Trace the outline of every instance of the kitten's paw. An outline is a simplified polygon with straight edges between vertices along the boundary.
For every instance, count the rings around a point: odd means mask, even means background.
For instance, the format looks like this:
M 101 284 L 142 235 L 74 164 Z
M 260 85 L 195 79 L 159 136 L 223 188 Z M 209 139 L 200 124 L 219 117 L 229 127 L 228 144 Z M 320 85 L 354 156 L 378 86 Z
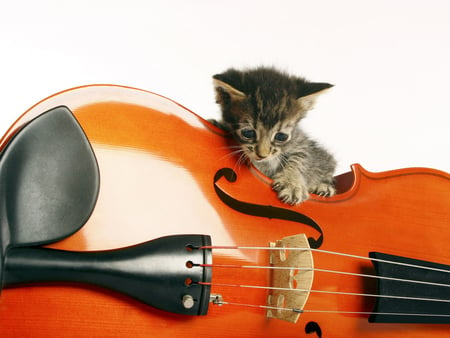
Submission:
M 298 204 L 308 199 L 309 195 L 306 186 L 305 186 L 299 182 L 294 182 L 284 177 L 279 177 L 274 179 L 274 181 L 272 185 L 272 189 L 277 192 L 279 198 L 282 202 L 287 204 L 294 205 Z
M 311 189 L 310 188 L 310 192 L 318 195 L 322 197 L 330 197 L 336 194 L 336 190 L 333 184 L 331 183 L 327 183 L 323 182 L 319 184 Z

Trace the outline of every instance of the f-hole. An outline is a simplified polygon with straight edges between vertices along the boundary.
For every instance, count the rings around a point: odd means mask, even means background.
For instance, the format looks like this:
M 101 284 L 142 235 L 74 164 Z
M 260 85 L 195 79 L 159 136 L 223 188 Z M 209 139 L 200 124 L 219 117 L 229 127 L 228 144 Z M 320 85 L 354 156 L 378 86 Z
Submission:
M 322 245 L 324 238 L 323 232 L 321 228 L 314 220 L 307 216 L 293 210 L 270 206 L 271 205 L 261 205 L 240 201 L 227 194 L 216 183 L 223 177 L 229 182 L 233 183 L 237 180 L 237 175 L 231 168 L 222 168 L 215 173 L 214 180 L 214 188 L 217 195 L 224 204 L 237 211 L 252 216 L 265 217 L 271 219 L 277 219 L 295 222 L 308 226 L 319 232 L 320 235 L 317 238 L 309 237 L 308 240 L 310 247 L 316 249 Z
M 318 323 L 311 321 L 312 322 L 308 322 L 305 327 L 305 331 L 307 334 L 311 334 L 315 333 L 316 334 L 318 338 L 321 338 L 322 336 L 322 332 L 320 327 L 318 324 Z

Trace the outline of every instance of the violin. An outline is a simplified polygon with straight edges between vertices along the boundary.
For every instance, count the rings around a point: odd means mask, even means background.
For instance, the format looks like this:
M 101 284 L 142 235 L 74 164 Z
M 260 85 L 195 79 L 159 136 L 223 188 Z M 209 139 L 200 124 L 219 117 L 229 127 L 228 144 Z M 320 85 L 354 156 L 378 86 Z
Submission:
M 311 195 L 309 200 L 297 206 L 282 204 L 271 187 L 271 180 L 252 167 L 238 162 L 228 147 L 231 140 L 227 134 L 181 105 L 165 97 L 139 89 L 109 85 L 93 85 L 71 89 L 54 95 L 38 103 L 21 116 L 0 141 L 0 288 L 0 331 L 2 337 L 185 337 L 380 337 L 442 337 L 450 331 L 450 174 L 435 169 L 411 168 L 373 173 L 356 164 L 346 173 L 336 177 L 337 195 L 330 197 Z

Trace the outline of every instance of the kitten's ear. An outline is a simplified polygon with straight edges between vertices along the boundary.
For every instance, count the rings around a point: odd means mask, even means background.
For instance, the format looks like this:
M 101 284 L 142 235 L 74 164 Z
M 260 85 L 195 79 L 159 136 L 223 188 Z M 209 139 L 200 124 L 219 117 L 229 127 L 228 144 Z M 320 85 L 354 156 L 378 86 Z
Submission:
M 238 90 L 230 85 L 218 79 L 214 75 L 213 79 L 213 83 L 216 93 L 216 102 L 220 104 L 223 104 L 228 103 L 231 101 L 239 101 L 245 99 L 246 95 L 242 92 Z
M 314 106 L 318 96 L 324 93 L 334 85 L 327 83 L 306 83 L 301 86 L 301 90 L 297 99 L 297 102 L 301 105 L 302 110 L 306 111 L 312 109 Z

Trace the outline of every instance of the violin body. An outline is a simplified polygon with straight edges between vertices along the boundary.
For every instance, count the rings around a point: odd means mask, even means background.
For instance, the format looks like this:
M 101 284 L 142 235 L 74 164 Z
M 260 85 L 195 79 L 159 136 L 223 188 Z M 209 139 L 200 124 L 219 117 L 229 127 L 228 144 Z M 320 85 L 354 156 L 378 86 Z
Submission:
M 95 337 L 179 337 L 183 336 L 238 337 L 380 337 L 441 337 L 450 332 L 449 324 L 420 322 L 370 322 L 369 318 L 377 308 L 387 313 L 384 303 L 377 304 L 380 280 L 366 276 L 376 276 L 374 263 L 369 257 L 373 252 L 435 264 L 445 271 L 450 265 L 450 174 L 433 169 L 411 168 L 378 173 L 369 172 L 355 164 L 351 171 L 336 178 L 338 194 L 327 198 L 316 196 L 297 206 L 283 205 L 271 189 L 270 180 L 253 168 L 238 164 L 226 145 L 231 141 L 223 132 L 175 102 L 147 91 L 115 86 L 88 86 L 65 91 L 40 102 L 21 117 L 0 142 L 1 151 L 17 131 L 28 122 L 53 107 L 64 105 L 71 110 L 92 145 L 100 173 L 100 191 L 93 213 L 83 227 L 73 235 L 45 247 L 69 251 L 87 251 L 108 250 L 130 246 L 163 236 L 179 234 L 203 234 L 211 236 L 213 261 L 211 292 L 220 295 L 228 304 L 210 304 L 206 316 L 187 316 L 158 310 L 122 294 L 93 286 L 74 283 L 49 283 L 7 288 L 0 293 L 0 330 L 3 337 Z M 269 269 L 238 268 L 237 266 L 270 266 L 270 250 L 222 249 L 213 246 L 268 247 L 270 242 L 303 233 L 311 245 L 315 271 L 310 292 L 302 312 L 295 323 L 267 316 L 268 309 L 248 305 L 266 305 L 270 290 L 241 286 L 270 285 L 273 272 Z M 438 284 L 450 284 L 450 276 L 441 271 L 445 279 Z M 440 307 L 448 308 L 449 298 L 445 298 Z

